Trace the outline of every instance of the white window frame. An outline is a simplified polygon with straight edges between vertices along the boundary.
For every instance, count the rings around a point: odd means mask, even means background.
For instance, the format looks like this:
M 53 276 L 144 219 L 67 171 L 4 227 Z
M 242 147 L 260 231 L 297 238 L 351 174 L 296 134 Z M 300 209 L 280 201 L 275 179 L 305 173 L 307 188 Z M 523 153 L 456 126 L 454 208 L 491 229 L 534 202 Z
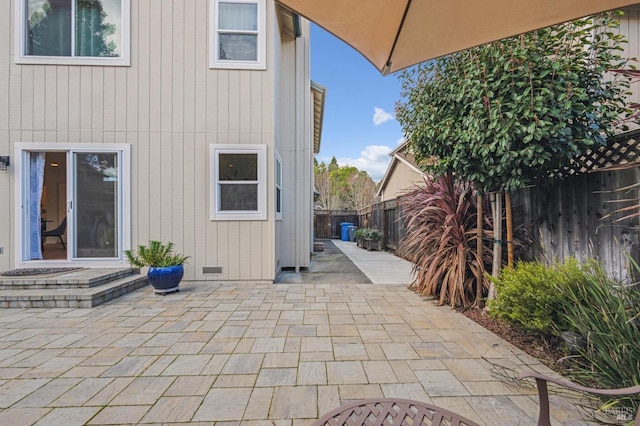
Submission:
M 280 155 L 275 151 L 274 176 L 274 200 L 275 220 L 282 220 L 283 216 L 282 212 L 283 208 L 283 203 L 282 178 L 283 174 L 282 167 L 282 161 Z
M 210 146 L 210 220 L 214 221 L 249 220 L 267 220 L 267 146 L 263 144 L 215 144 Z M 219 170 L 219 154 L 257 154 L 258 196 L 258 209 L 251 211 L 224 211 L 220 209 Z
M 62 65 L 123 66 L 130 66 L 130 47 L 131 43 L 130 34 L 130 18 L 131 0 L 120 0 L 122 5 L 121 26 L 122 30 L 121 53 L 120 57 L 89 57 L 67 56 L 35 56 L 26 54 L 27 21 L 25 16 L 28 0 L 15 0 L 15 27 L 19 33 L 14 36 L 15 42 L 14 58 L 16 64 L 39 64 Z M 74 50 L 72 47 L 72 55 Z
M 266 70 L 266 0 L 210 0 L 209 33 L 209 67 L 213 69 L 239 69 L 262 70 Z M 218 51 L 219 47 L 218 38 L 218 9 L 220 3 L 242 3 L 257 4 L 257 19 L 257 60 L 253 61 L 223 60 L 218 59 Z
M 25 230 L 28 220 L 23 209 L 25 195 L 23 191 L 28 187 L 26 171 L 27 156 L 29 152 L 65 152 L 71 160 L 71 153 L 88 152 L 107 152 L 118 153 L 121 164 L 120 171 L 122 180 L 120 197 L 118 201 L 120 205 L 121 225 L 119 230 L 120 246 L 123 250 L 131 247 L 131 218 L 132 214 L 131 199 L 131 144 L 61 143 L 53 142 L 21 142 L 15 144 L 15 165 L 12 157 L 11 167 L 15 167 L 14 191 L 15 193 L 14 214 L 16 230 Z M 14 242 L 15 254 L 15 264 L 18 268 L 41 267 L 45 266 L 56 267 L 78 266 L 89 267 L 130 267 L 122 252 L 118 257 L 101 259 L 97 258 L 68 258 L 57 260 L 25 260 L 27 247 L 23 231 L 17 231 Z M 67 244 L 71 245 L 74 237 L 68 234 L 73 232 L 73 227 L 67 226 Z M 72 180 L 72 168 L 67 164 L 67 182 Z

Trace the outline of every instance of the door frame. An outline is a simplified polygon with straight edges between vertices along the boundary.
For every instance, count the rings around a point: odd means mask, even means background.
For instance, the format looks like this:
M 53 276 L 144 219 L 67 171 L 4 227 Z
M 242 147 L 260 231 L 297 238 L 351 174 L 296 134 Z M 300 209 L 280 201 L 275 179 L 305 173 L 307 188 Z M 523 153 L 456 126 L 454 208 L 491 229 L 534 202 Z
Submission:
M 122 249 L 125 250 L 131 247 L 131 144 L 113 144 L 91 143 L 84 144 L 60 143 L 41 143 L 21 142 L 15 144 L 15 207 L 14 214 L 16 231 L 14 235 L 15 263 L 17 268 L 44 266 L 66 266 L 70 265 L 88 267 L 110 267 L 117 268 L 130 266 L 121 252 L 118 258 L 100 259 L 93 258 L 88 260 L 78 259 L 71 260 L 68 255 L 67 259 L 47 260 L 23 260 L 26 241 L 23 223 L 24 219 L 23 202 L 23 189 L 27 187 L 28 176 L 22 171 L 29 152 L 98 152 L 103 151 L 120 153 L 122 182 L 121 183 L 121 208 L 122 220 L 121 227 Z M 67 166 L 67 186 L 70 182 L 72 166 L 69 162 Z

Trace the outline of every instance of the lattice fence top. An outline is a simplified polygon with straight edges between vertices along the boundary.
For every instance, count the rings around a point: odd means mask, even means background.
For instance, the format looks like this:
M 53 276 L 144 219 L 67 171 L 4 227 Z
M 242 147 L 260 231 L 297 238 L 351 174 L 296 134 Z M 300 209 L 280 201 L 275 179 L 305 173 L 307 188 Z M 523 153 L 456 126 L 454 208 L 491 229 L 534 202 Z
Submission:
M 640 130 L 623 133 L 610 140 L 607 146 L 592 151 L 588 151 L 584 154 L 572 160 L 571 164 L 563 168 L 561 174 L 566 176 L 587 173 L 606 168 L 628 168 L 640 165 Z

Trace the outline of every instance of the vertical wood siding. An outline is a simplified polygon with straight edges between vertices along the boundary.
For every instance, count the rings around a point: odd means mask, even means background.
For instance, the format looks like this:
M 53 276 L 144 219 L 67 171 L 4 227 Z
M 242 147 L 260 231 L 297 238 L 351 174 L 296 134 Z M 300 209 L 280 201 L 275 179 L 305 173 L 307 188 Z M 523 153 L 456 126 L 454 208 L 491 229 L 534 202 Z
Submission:
M 311 108 L 311 91 L 309 83 L 310 68 L 307 56 L 301 53 L 309 47 L 309 21 L 303 21 L 302 35 L 297 38 L 285 33 L 278 34 L 280 41 L 276 43 L 278 47 L 278 55 L 276 89 L 274 94 L 277 129 L 275 137 L 275 146 L 282 160 L 282 220 L 276 222 L 276 260 L 279 268 L 309 267 L 312 241 L 313 166 Z M 270 192 L 275 192 L 272 186 Z
M 397 162 L 383 189 L 382 201 L 391 200 L 397 197 L 413 190 L 418 186 L 424 185 L 424 177 L 409 167 L 401 161 L 391 159 Z
M 17 137 L 16 132 L 11 131 L 11 124 L 16 120 L 15 116 L 20 114 L 19 110 L 10 110 L 14 106 L 10 101 L 10 96 L 19 95 L 21 89 L 12 83 L 10 62 L 6 59 L 11 56 L 11 37 L 8 28 L 12 27 L 13 11 L 9 1 L 0 2 L 0 59 L 0 74 L 0 155 L 4 156 L 9 155 L 14 159 L 10 141 L 12 137 Z M 11 253 L 10 248 L 15 233 L 12 226 L 0 226 L 0 247 L 3 247 L 4 254 L 0 255 L 0 270 L 6 270 L 10 268 Z M 14 195 L 11 178 L 8 172 L 0 172 L 0 195 L 5 199 L 14 200 Z M 2 202 L 0 206 L 0 223 L 8 224 L 13 217 L 13 203 Z
M 637 59 L 640 59 L 640 9 L 636 7 L 624 11 L 624 15 L 620 17 L 620 22 L 619 33 L 624 35 L 627 39 L 628 43 L 624 44 L 622 56 L 628 58 L 634 58 L 637 60 L 631 64 L 636 66 L 638 66 Z M 640 84 L 637 82 L 631 85 L 631 91 L 630 102 L 636 103 L 640 102 Z
M 279 251 L 277 255 L 281 268 L 295 267 L 295 250 L 296 246 L 295 237 L 296 194 L 295 187 L 295 148 L 296 132 L 295 112 L 296 100 L 295 79 L 285 77 L 292 74 L 295 70 L 295 39 L 287 34 L 278 34 L 281 40 L 279 44 L 278 79 L 275 97 L 276 105 L 288 106 L 287 110 L 279 108 L 276 114 L 276 119 L 278 124 L 275 144 L 282 161 L 283 184 L 282 203 L 283 217 L 279 224 L 277 236 Z
M 132 244 L 145 243 L 150 239 L 172 240 L 178 249 L 192 257 L 186 269 L 186 279 L 233 280 L 269 280 L 274 278 L 274 226 L 272 213 L 267 221 L 215 222 L 209 220 L 209 144 L 220 143 L 247 144 L 267 144 L 269 156 L 273 153 L 273 57 L 268 54 L 274 43 L 267 41 L 268 71 L 217 70 L 208 68 L 208 18 L 209 0 L 131 0 L 131 67 L 16 65 L 13 60 L 14 40 L 14 0 L 0 1 L 0 151 L 0 155 L 13 155 L 13 144 L 18 142 L 95 143 L 127 143 L 132 145 Z M 11 231 L 14 217 L 12 204 L 0 207 L 0 244 L 6 251 L 0 258 L 0 270 L 10 267 L 15 255 L 11 251 L 16 233 Z M 13 176 L 0 171 L 0 193 L 13 195 Z M 222 275 L 202 275 L 203 266 L 222 266 Z M 275 19 L 270 19 L 267 26 L 269 40 L 274 31 Z M 270 160 L 267 187 L 273 186 Z M 269 189 L 268 209 L 272 210 L 273 196 Z M 268 16 L 273 16 L 273 2 L 268 2 Z

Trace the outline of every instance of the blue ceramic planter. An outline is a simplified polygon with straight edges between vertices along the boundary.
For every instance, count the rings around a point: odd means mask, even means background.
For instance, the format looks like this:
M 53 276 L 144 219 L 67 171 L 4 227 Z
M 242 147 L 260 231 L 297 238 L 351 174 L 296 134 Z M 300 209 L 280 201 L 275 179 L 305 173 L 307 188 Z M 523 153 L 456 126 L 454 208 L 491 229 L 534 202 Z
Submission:
M 183 277 L 184 273 L 183 265 L 174 265 L 176 266 L 160 267 L 150 267 L 147 274 L 149 283 L 154 287 L 154 292 L 158 294 L 166 294 L 179 291 L 179 284 Z

